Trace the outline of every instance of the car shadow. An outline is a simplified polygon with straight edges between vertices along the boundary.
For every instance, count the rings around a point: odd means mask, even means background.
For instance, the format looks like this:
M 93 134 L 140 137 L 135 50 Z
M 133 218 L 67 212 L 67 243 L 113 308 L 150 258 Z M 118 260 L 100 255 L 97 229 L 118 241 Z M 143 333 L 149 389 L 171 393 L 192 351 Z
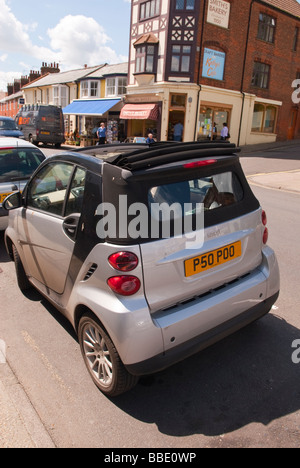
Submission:
M 267 316 L 203 351 L 163 371 L 150 376 L 142 377 L 136 387 L 129 392 L 110 400 L 115 405 L 132 417 L 147 424 L 155 424 L 160 432 L 169 436 L 182 437 L 197 434 L 208 436 L 217 436 L 235 431 L 254 422 L 266 425 L 275 420 L 300 410 L 300 364 L 292 363 L 292 342 L 300 338 L 300 330 L 272 312 Z M 66 318 L 34 289 L 30 289 L 24 295 L 29 301 L 38 301 L 77 343 L 78 340 L 73 328 Z M 0 262 L 10 261 L 1 242 L 2 236 L 0 236 Z
M 269 315 L 196 355 L 166 370 L 149 377 L 143 377 L 135 389 L 112 400 L 112 402 L 131 416 L 148 424 L 156 424 L 160 432 L 172 436 L 181 437 L 196 434 L 202 434 L 208 436 L 216 436 L 237 430 L 251 423 L 256 422 L 266 425 L 272 421 L 292 413 L 300 409 L 300 365 L 292 363 L 292 342 L 300 336 L 300 331 L 279 317 L 269 313 Z

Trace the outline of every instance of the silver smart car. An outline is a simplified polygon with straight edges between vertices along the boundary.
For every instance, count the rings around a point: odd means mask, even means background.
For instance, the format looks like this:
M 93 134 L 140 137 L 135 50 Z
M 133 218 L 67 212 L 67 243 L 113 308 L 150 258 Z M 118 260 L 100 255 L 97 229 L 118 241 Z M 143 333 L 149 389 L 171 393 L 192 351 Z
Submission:
M 119 145 L 85 149 L 85 153 L 65 153 L 46 159 L 34 174 L 23 192 L 10 195 L 3 204 L 10 211 L 9 222 L 5 237 L 7 251 L 15 262 L 18 283 L 21 289 L 34 286 L 70 320 L 78 336 L 84 360 L 91 377 L 105 395 L 115 396 L 132 388 L 139 376 L 159 371 L 187 357 L 268 313 L 279 295 L 279 272 L 275 253 L 267 244 L 268 233 L 266 215 L 251 190 L 242 170 L 235 145 L 227 143 L 159 143 L 151 145 Z

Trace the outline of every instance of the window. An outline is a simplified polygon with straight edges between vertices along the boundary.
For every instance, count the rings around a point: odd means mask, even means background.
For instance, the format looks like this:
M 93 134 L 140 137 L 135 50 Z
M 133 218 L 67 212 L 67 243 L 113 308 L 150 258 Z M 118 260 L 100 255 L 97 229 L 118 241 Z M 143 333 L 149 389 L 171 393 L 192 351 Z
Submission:
M 136 47 L 136 68 L 135 72 L 138 73 L 155 73 L 155 62 L 156 64 L 155 58 L 157 47 L 157 46 L 150 44 L 152 45 L 144 45 Z
M 54 105 L 56 106 L 60 106 L 63 108 L 67 106 L 68 104 L 68 88 L 65 86 L 54 86 L 53 89 L 53 97 Z
M 100 96 L 100 88 L 99 81 L 86 80 L 81 82 L 81 88 L 80 86 L 81 92 L 81 98 L 99 98 Z
M 125 77 L 114 77 L 112 78 L 107 78 L 106 81 L 106 96 L 120 96 L 126 94 L 127 86 L 127 78 Z
M 259 17 L 258 32 L 257 38 L 267 42 L 274 43 L 275 33 L 276 23 L 276 19 L 268 15 L 260 13 Z
M 176 0 L 176 10 L 194 10 L 195 8 L 195 0 Z
M 27 206 L 55 215 L 62 216 L 65 197 L 73 169 L 73 165 L 65 163 L 59 163 L 55 164 L 49 164 L 43 168 L 39 172 L 32 181 L 29 187 L 27 199 Z
M 299 32 L 299 28 L 297 27 L 295 27 L 294 37 L 293 44 L 293 49 L 291 50 L 295 51 L 297 50 L 298 40 Z
M 74 213 L 81 213 L 85 186 L 86 174 L 86 170 L 78 167 L 77 168 L 73 178 L 67 202 L 64 217 L 69 216 Z
M 172 48 L 171 68 L 171 72 L 178 73 L 188 73 L 190 70 L 191 50 L 191 46 L 177 45 L 173 45 Z
M 174 217 L 178 218 L 192 215 L 196 213 L 197 204 L 203 204 L 204 210 L 210 210 L 217 209 L 234 204 L 242 200 L 244 195 L 243 189 L 237 175 L 233 172 L 222 173 L 204 177 L 153 187 L 149 190 L 148 197 L 148 203 L 150 208 L 153 203 L 158 205 L 152 207 L 151 214 L 157 219 L 162 220 L 162 204 L 166 204 L 174 208 Z
M 151 0 L 141 4 L 140 13 L 140 20 L 144 20 L 158 15 L 160 14 L 160 0 Z
M 125 77 L 119 77 L 118 80 L 118 96 L 123 95 L 125 95 L 127 92 L 127 78 Z
M 38 149 L 24 148 L 17 149 L 0 149 L 0 183 L 7 182 L 11 182 L 15 183 L 17 180 L 28 179 L 31 175 L 38 167 L 43 160 L 43 157 L 41 153 Z
M 275 132 L 275 128 L 277 113 L 277 108 L 276 106 L 261 104 L 263 103 L 256 103 L 254 107 L 254 111 L 252 125 L 252 132 L 273 133 Z
M 267 89 L 269 84 L 270 68 L 271 67 L 267 64 L 259 62 L 255 62 L 254 65 L 253 73 L 252 78 L 252 86 L 258 87 L 260 88 Z

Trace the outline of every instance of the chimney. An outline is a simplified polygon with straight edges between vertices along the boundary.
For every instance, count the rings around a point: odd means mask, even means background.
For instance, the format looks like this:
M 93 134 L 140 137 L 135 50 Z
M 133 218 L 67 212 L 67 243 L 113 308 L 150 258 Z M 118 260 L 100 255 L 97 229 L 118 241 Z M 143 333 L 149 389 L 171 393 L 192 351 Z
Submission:
M 7 96 L 9 96 L 13 94 L 14 83 L 13 85 L 13 83 L 9 83 L 8 85 L 7 83 Z
M 21 76 L 21 88 L 27 84 L 29 83 L 29 79 L 28 76 Z
M 49 73 L 60 73 L 59 64 L 54 63 L 48 64 L 45 62 L 43 62 L 42 65 L 41 70 L 41 74 L 42 76 Z
M 31 70 L 29 76 L 29 82 L 31 82 L 35 80 L 41 76 L 40 72 Z
M 20 91 L 21 87 L 21 80 L 14 80 L 13 90 L 13 94 L 14 94 Z

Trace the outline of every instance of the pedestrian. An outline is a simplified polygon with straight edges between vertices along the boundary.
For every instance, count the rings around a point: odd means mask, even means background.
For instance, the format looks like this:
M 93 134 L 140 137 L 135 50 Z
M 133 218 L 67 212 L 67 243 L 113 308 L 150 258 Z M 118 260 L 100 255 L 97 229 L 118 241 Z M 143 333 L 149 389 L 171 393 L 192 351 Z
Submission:
M 221 131 L 221 140 L 226 140 L 230 138 L 229 130 L 227 124 L 228 123 L 223 123 L 223 127 Z
M 102 122 L 100 125 L 100 126 L 97 131 L 97 135 L 99 139 L 99 143 L 97 144 L 101 145 L 105 144 L 106 138 L 106 128 L 104 123 Z
M 149 132 L 148 137 L 146 140 L 146 143 L 151 144 L 151 143 L 155 143 L 155 141 L 153 137 L 153 135 L 154 134 L 150 133 Z
M 182 123 L 181 122 L 177 122 L 174 126 L 174 130 L 173 137 L 174 141 L 182 141 L 183 129 L 184 128 Z
M 217 126 L 216 122 L 214 122 L 213 131 L 213 140 L 216 140 L 217 138 Z

